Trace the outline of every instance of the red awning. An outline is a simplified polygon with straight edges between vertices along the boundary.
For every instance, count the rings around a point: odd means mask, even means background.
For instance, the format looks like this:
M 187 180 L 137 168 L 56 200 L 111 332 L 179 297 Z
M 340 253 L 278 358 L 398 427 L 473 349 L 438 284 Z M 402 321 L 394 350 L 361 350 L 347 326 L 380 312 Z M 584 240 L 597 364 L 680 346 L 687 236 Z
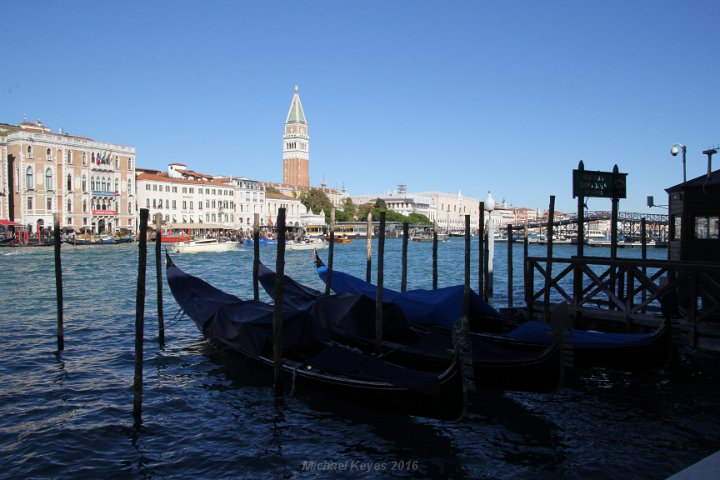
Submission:
M 20 224 L 8 220 L 0 219 L 0 225 L 9 226 L 20 227 L 24 225 Z

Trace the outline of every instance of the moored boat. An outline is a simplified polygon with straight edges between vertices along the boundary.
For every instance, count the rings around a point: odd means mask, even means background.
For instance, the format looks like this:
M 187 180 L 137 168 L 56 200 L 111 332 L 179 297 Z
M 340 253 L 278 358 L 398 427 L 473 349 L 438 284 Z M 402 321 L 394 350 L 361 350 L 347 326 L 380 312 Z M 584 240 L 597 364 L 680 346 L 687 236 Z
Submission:
M 283 311 L 283 358 L 281 363 L 283 380 L 315 392 L 323 393 L 371 408 L 444 420 L 455 420 L 463 416 L 465 401 L 461 374 L 457 361 L 441 373 L 412 370 L 327 340 L 323 330 L 316 327 L 317 320 L 310 312 L 287 309 Z M 179 269 L 167 256 L 167 281 L 179 306 L 191 318 L 208 341 L 233 352 L 265 373 L 272 373 L 274 367 L 272 333 L 274 306 L 255 300 L 244 301 L 226 293 Z
M 184 242 L 175 243 L 171 249 L 176 253 L 189 253 L 212 252 L 224 252 L 236 250 L 239 244 L 233 241 L 221 242 L 217 239 L 212 238 L 210 239 L 201 239 Z
M 470 355 L 476 385 L 481 387 L 514 390 L 544 392 L 552 391 L 559 387 L 562 380 L 562 352 L 558 342 L 540 345 L 501 337 L 469 333 Z M 368 352 L 375 351 L 375 301 L 363 295 L 344 294 L 327 296 L 290 278 L 285 276 L 283 299 L 293 309 L 310 311 L 333 338 Z M 444 370 L 452 361 L 456 342 L 450 329 L 429 324 L 419 325 L 410 325 L 399 306 L 386 302 L 383 306 L 383 358 L 408 367 L 436 371 Z M 268 294 L 274 298 L 276 274 L 261 263 L 259 267 L 259 280 Z

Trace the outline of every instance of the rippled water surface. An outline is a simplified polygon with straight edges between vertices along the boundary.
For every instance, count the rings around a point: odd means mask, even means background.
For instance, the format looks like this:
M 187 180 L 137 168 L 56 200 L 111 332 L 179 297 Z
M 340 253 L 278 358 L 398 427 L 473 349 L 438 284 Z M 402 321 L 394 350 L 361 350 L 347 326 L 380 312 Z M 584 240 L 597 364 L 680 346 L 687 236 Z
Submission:
M 392 476 L 414 478 L 663 479 L 720 448 L 720 371 L 717 355 L 683 351 L 673 366 L 659 373 L 641 375 L 592 369 L 570 377 L 559 391 L 548 395 L 479 390 L 462 421 L 451 423 L 383 414 L 298 390 L 279 404 L 272 399 L 271 380 L 206 345 L 190 319 L 172 320 L 178 309 L 165 284 L 164 291 L 166 342 L 162 348 L 157 341 L 157 302 L 153 245 L 148 263 L 145 327 L 143 421 L 140 429 L 133 426 L 134 329 L 138 247 L 134 245 L 63 247 L 65 350 L 57 352 L 55 284 L 52 248 L 1 248 L 0 333 L 0 478 L 276 478 Z M 179 267 L 241 297 L 251 297 L 251 250 L 239 252 L 174 256 Z M 459 239 L 439 244 L 440 286 L 463 281 L 463 240 Z M 431 244 L 409 245 L 409 288 L 431 287 Z M 365 241 L 335 247 L 335 268 L 365 276 Z M 306 252 L 287 252 L 286 274 L 321 289 Z M 386 287 L 399 288 L 401 241 L 389 239 L 386 245 Z M 497 245 L 495 306 L 506 306 L 506 245 Z M 522 298 L 520 279 L 522 249 L 516 247 L 514 297 Z M 263 261 L 274 267 L 275 250 L 262 248 Z M 476 283 L 477 260 L 472 259 L 473 287 Z M 574 251 L 560 247 L 556 253 L 569 257 Z M 536 247 L 530 253 L 541 256 L 546 250 Z M 639 251 L 626 251 L 620 255 L 639 256 Z M 650 251 L 660 259 L 665 251 Z

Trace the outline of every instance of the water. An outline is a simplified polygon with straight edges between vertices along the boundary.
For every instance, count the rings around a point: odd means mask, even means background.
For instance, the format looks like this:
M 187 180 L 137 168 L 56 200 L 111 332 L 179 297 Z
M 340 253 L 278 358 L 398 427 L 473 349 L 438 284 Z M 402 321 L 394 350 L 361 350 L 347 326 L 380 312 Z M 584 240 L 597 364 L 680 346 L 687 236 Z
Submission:
M 660 373 L 641 375 L 600 370 L 585 370 L 552 395 L 480 390 L 462 421 L 453 423 L 384 414 L 299 391 L 279 405 L 272 400 L 271 381 L 207 346 L 190 320 L 172 321 L 177 306 L 165 285 L 166 346 L 157 345 L 156 302 L 153 254 L 149 255 L 146 309 L 143 422 L 138 430 L 133 425 L 133 362 L 137 244 L 62 248 L 65 300 L 65 350 L 57 353 L 53 255 L 52 248 L 0 249 L 3 284 L 0 293 L 0 409 L 0 478 L 356 478 L 360 477 L 578 479 L 663 479 L 720 448 L 720 415 L 717 410 L 720 387 L 720 369 L 717 355 L 685 351 L 675 366 Z M 251 297 L 251 250 L 232 252 L 174 256 L 179 267 L 241 297 Z M 463 282 L 462 238 L 439 245 L 440 285 Z M 431 286 L 431 244 L 409 245 L 409 288 L 422 288 Z M 335 268 L 365 276 L 365 241 L 335 247 Z M 287 252 L 286 273 L 320 289 L 308 252 Z M 399 287 L 401 241 L 386 241 L 386 287 Z M 497 244 L 495 302 L 504 307 L 506 245 Z M 520 282 L 521 248 L 515 248 L 515 299 L 523 298 Z M 274 249 L 262 248 L 263 261 L 274 267 Z M 557 247 L 559 256 L 573 255 L 571 247 Z M 473 242 L 472 272 L 477 271 L 476 246 Z M 545 247 L 531 247 L 531 255 L 544 255 Z M 639 250 L 625 250 L 620 255 L 639 256 Z M 660 259 L 666 251 L 649 250 Z M 605 250 L 591 249 L 593 256 Z

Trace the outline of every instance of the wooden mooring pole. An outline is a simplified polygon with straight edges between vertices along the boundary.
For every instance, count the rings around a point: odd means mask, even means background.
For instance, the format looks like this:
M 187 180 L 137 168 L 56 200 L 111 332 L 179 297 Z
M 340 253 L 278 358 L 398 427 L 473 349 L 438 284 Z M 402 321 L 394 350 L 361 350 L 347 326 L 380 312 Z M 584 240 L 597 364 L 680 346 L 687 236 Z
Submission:
M 144 329 L 145 284 L 146 274 L 147 250 L 147 226 L 149 214 L 149 210 L 141 207 L 140 212 L 139 255 L 136 297 L 135 340 L 134 396 L 134 400 L 133 415 L 137 426 L 141 423 L 142 415 L 143 371 L 143 351 Z
M 326 283 L 325 294 L 329 295 L 331 290 L 334 256 L 335 230 L 335 208 L 331 207 L 330 215 L 329 238 L 329 246 L 328 261 L 326 277 Z
M 384 260 L 385 227 L 386 219 L 386 213 L 381 211 L 379 225 L 378 248 L 377 284 L 376 297 L 375 320 L 375 334 L 376 332 L 375 345 L 376 353 L 380 353 L 382 348 L 383 336 L 383 292 Z
M 485 282 L 485 276 L 487 275 L 485 257 L 485 241 L 484 237 L 485 233 L 484 202 L 479 202 L 479 214 L 478 237 L 478 248 L 479 252 L 478 259 L 478 295 L 481 295 L 484 300 L 487 301 L 487 293 L 484 288 Z
M 273 322 L 273 347 L 274 369 L 274 392 L 276 397 L 280 397 L 283 395 L 282 372 L 282 366 L 283 312 L 284 270 L 285 242 L 285 237 L 286 227 L 285 222 L 286 208 L 279 208 L 277 218 L 277 241 L 276 275 L 274 311 Z
M 255 301 L 259 300 L 259 266 L 260 262 L 259 237 L 259 213 L 254 213 L 253 234 L 253 250 L 254 254 L 253 259 L 253 269 L 252 273 L 253 277 L 253 297 Z
M 550 320 L 550 295 L 552 276 L 553 235 L 554 210 L 555 206 L 555 196 L 551 195 L 548 213 L 547 234 L 547 247 L 544 298 L 544 320 L 548 323 Z
M 513 307 L 513 231 L 512 224 L 507 224 L 507 272 L 508 282 L 507 303 L 508 307 Z
M 470 312 L 470 294 L 471 290 L 470 285 L 470 276 L 471 250 L 470 246 L 471 232 L 470 215 L 465 215 L 465 229 L 464 242 L 465 246 L 464 257 L 464 294 L 463 315 L 467 318 L 469 318 Z
M 432 288 L 437 290 L 438 286 L 438 238 L 437 225 L 433 229 L 433 235 L 432 258 Z
M 371 283 L 372 263 L 372 239 L 373 229 L 372 216 L 372 212 L 368 212 L 367 219 L 366 251 L 366 282 Z
M 401 291 L 404 292 L 407 290 L 407 262 L 408 246 L 409 226 L 409 222 L 403 222 L 402 252 L 401 257 L 402 255 L 401 264 L 402 262 L 401 281 Z
M 578 194 L 577 207 L 577 257 L 581 259 L 584 257 L 584 240 L 585 236 L 584 231 L 585 201 L 585 197 Z M 573 277 L 573 291 L 574 309 L 576 312 L 582 303 L 583 279 L 583 274 L 582 267 L 578 265 L 574 270 Z M 578 165 L 578 171 L 584 171 L 584 162 L 581 160 Z
M 155 250 L 156 272 L 158 323 L 158 340 L 160 345 L 164 345 L 165 338 L 164 333 L 163 295 L 163 281 L 161 248 L 162 234 L 161 230 L 162 220 L 162 214 L 158 213 L 155 216 L 156 237 L 155 240 Z
M 64 350 L 64 325 L 63 302 L 63 285 L 61 259 L 61 239 L 58 214 L 54 214 L 54 255 L 55 271 L 56 289 L 57 311 L 57 339 L 58 351 Z

